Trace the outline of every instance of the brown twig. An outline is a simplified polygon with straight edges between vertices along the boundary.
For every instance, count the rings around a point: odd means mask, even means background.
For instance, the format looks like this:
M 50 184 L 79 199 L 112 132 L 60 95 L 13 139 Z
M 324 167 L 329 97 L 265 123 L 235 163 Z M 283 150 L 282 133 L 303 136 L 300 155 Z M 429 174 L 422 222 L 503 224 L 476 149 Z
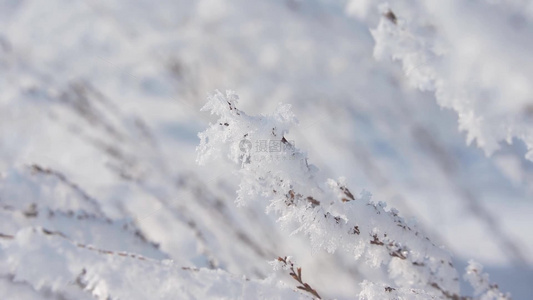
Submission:
M 278 261 L 282 262 L 285 266 L 290 267 L 290 271 L 289 275 L 292 277 L 302 285 L 298 286 L 297 287 L 297 288 L 305 291 L 311 294 L 315 297 L 319 299 L 322 299 L 315 289 L 312 288 L 308 283 L 304 283 L 302 279 L 301 268 L 298 267 L 295 272 L 294 265 L 289 259 L 288 261 L 286 256 L 285 258 L 278 257 Z

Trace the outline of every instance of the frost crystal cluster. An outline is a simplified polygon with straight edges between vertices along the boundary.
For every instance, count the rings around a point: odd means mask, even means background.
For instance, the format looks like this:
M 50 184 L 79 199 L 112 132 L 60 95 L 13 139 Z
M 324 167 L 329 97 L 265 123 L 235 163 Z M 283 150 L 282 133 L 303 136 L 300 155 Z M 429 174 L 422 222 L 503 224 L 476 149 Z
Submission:
M 533 35 L 533 25 L 529 19 L 533 15 L 531 2 L 520 1 L 453 1 L 395 1 L 393 5 L 381 5 L 381 11 L 384 16 L 372 31 L 375 41 L 374 56 L 379 60 L 391 59 L 401 61 L 405 73 L 412 84 L 423 90 L 434 92 L 438 103 L 443 107 L 455 110 L 458 115 L 459 128 L 467 132 L 467 141 L 470 143 L 474 141 L 490 155 L 500 148 L 499 142 L 504 141 L 511 144 L 514 138 L 525 143 L 528 150 L 526 158 L 533 161 L 533 110 L 531 76 L 533 68 L 530 57 L 532 46 L 531 40 L 523 37 Z
M 399 296 L 411 298 L 461 299 L 459 287 L 459 277 L 448 252 L 436 245 L 413 225 L 406 223 L 396 209 L 386 209 L 386 203 L 372 201 L 369 193 L 364 191 L 355 196 L 345 184 L 343 178 L 336 180 L 322 178 L 317 167 L 309 163 L 307 155 L 289 142 L 287 138 L 290 127 L 297 122 L 288 105 L 280 105 L 272 115 L 250 116 L 237 108 L 238 95 L 228 90 L 225 95 L 217 91 L 203 108 L 218 116 L 218 120 L 205 131 L 199 134 L 201 142 L 198 148 L 198 163 L 204 164 L 216 158 L 225 158 L 240 167 L 238 171 L 241 181 L 238 192 L 237 204 L 245 205 L 248 201 L 264 200 L 267 212 L 276 212 L 281 227 L 294 228 L 293 234 L 302 233 L 308 236 L 312 247 L 316 251 L 325 250 L 331 253 L 340 250 L 350 252 L 355 259 L 361 259 L 374 267 L 386 266 L 391 285 L 378 282 L 363 282 L 363 288 L 360 299 L 379 299 L 386 296 L 392 299 Z M 275 157 L 262 157 L 251 147 L 243 147 L 243 140 L 253 141 L 276 140 L 287 146 Z M 482 298 L 493 299 L 507 299 L 495 289 L 485 289 L 479 293 Z M 479 274 L 469 268 L 468 279 L 472 282 L 471 276 Z

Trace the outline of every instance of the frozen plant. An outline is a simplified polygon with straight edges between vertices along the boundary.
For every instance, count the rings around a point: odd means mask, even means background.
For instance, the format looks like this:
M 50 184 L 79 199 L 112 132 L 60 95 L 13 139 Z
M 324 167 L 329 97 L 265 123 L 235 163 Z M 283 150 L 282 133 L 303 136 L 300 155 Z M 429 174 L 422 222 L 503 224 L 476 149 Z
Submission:
M 275 270 L 279 269 L 288 270 L 290 276 L 300 284 L 297 288 L 307 292 L 314 296 L 315 298 L 322 299 L 316 290 L 312 288 L 309 284 L 304 282 L 302 276 L 302 267 L 297 267 L 295 271 L 294 267 L 294 263 L 290 257 L 278 257 L 272 264 Z
M 244 206 L 249 201 L 265 201 L 267 211 L 276 213 L 280 224 L 285 227 L 296 226 L 293 234 L 302 233 L 308 236 L 314 250 L 323 249 L 330 253 L 340 250 L 347 251 L 356 259 L 362 259 L 373 267 L 386 266 L 389 280 L 385 282 L 363 282 L 363 288 L 359 296 L 362 299 L 380 299 L 386 295 L 390 298 L 406 297 L 410 298 L 459 299 L 469 299 L 460 294 L 458 273 L 453 264 L 449 253 L 435 244 L 414 226 L 407 224 L 396 209 L 387 209 L 384 202 L 372 202 L 370 193 L 364 191 L 354 195 L 347 186 L 343 178 L 336 180 L 323 178 L 317 167 L 309 163 L 306 154 L 290 143 L 286 137 L 290 129 L 297 121 L 289 105 L 279 105 L 272 115 L 250 116 L 237 108 L 238 97 L 232 90 L 223 94 L 217 91 L 203 108 L 218 116 L 218 120 L 205 131 L 199 134 L 201 141 L 198 147 L 198 163 L 204 164 L 216 159 L 227 159 L 237 165 L 241 181 L 239 186 L 237 203 Z M 279 141 L 281 147 L 274 157 L 262 157 L 259 151 L 254 151 L 254 141 Z M 505 295 L 491 291 L 491 299 L 506 299 Z M 477 297 L 484 298 L 488 293 L 480 293 Z
M 498 285 L 490 283 L 488 274 L 483 272 L 483 266 L 480 264 L 470 259 L 469 264 L 466 268 L 466 272 L 464 275 L 464 279 L 468 281 L 474 289 L 474 293 L 481 299 L 503 299 L 508 298 L 511 296 L 502 294 L 499 290 Z
M 533 66 L 530 62 L 531 41 L 525 37 L 531 36 L 533 28 L 530 20 L 531 9 L 524 9 L 524 3 L 508 1 L 420 1 L 401 0 L 389 5 L 385 4 L 380 6 L 382 16 L 377 27 L 371 30 L 375 41 L 374 56 L 379 60 L 386 60 L 390 59 L 401 62 L 405 74 L 411 84 L 421 90 L 434 92 L 437 102 L 441 107 L 450 108 L 457 112 L 459 129 L 467 132 L 467 143 L 475 142 L 488 156 L 498 150 L 502 141 L 512 144 L 514 139 L 524 142 L 527 148 L 526 158 L 533 161 L 533 137 L 531 96 L 533 87 L 530 83 L 530 75 L 533 71 Z M 353 6 L 362 5 L 357 1 L 352 1 Z

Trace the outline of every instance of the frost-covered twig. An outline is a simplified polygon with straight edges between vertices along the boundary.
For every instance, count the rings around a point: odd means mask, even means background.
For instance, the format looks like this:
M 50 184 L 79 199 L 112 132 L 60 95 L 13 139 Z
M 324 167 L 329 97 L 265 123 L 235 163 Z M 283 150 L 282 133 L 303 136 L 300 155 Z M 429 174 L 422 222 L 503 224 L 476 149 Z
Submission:
M 93 251 L 100 254 L 121 256 L 124 257 L 129 257 L 140 260 L 149 260 L 156 261 L 156 260 L 148 258 L 138 254 L 130 253 L 122 251 L 114 251 L 106 249 L 99 248 L 89 245 L 77 242 L 71 239 L 63 233 L 59 231 L 55 231 L 49 230 L 45 228 L 39 227 L 41 228 L 37 227 L 32 229 L 37 233 L 42 234 L 46 236 L 52 236 L 60 238 L 65 240 L 71 243 L 77 247 L 89 250 L 89 251 Z M 2 233 L 0 233 L 0 239 L 11 240 L 15 238 L 14 236 Z
M 61 299 L 130 299 L 134 300 L 149 299 L 260 299 L 305 299 L 304 296 L 276 282 L 265 280 L 248 279 L 219 270 L 211 270 L 180 265 L 171 260 L 161 260 L 135 254 L 112 251 L 77 243 L 67 238 L 60 232 L 52 231 L 38 227 L 29 227 L 18 231 L 15 235 L 8 238 L 0 238 L 0 298 L 5 299 L 35 299 L 43 297 L 22 297 L 20 289 L 16 284 L 24 283 L 33 291 L 46 294 L 51 291 L 55 294 L 62 295 Z M 6 283 L 1 281 L 2 278 L 13 278 Z
M 300 285 L 296 287 L 301 290 L 303 290 L 311 294 L 315 297 L 319 299 L 322 299 L 316 290 L 311 287 L 308 283 L 303 282 L 302 275 L 302 271 L 301 267 L 297 267 L 295 271 L 294 267 L 294 263 L 287 257 L 283 257 L 285 258 L 278 257 L 277 261 L 281 263 L 282 264 L 282 268 L 286 269 L 290 271 L 289 275 L 293 278 L 300 283 Z
M 29 167 L 33 173 L 45 175 L 52 176 L 56 178 L 74 191 L 75 193 L 79 195 L 81 199 L 89 203 L 100 216 L 105 216 L 102 210 L 98 201 L 89 195 L 75 183 L 69 180 L 66 176 L 59 172 L 55 170 L 49 168 L 43 167 L 37 164 L 33 164 L 29 166 Z
M 483 273 L 483 266 L 480 264 L 470 259 L 469 264 L 466 268 L 466 272 L 463 278 L 468 281 L 474 289 L 475 295 L 481 299 L 510 299 L 510 295 L 502 293 L 499 289 L 498 285 L 490 282 L 489 280 L 489 276 L 487 273 Z
M 340 248 L 353 254 L 356 259 L 363 258 L 372 266 L 388 265 L 388 275 L 398 288 L 419 289 L 428 295 L 446 299 L 462 299 L 459 289 L 459 279 L 448 252 L 435 245 L 415 227 L 405 222 L 395 209 L 386 210 L 383 202 L 375 203 L 371 201 L 371 194 L 363 191 L 357 197 L 349 190 L 343 179 L 335 180 L 321 178 L 317 168 L 309 163 L 306 155 L 286 139 L 289 128 L 297 122 L 288 105 L 280 105 L 273 115 L 249 116 L 236 107 L 238 96 L 229 90 L 225 95 L 217 91 L 210 99 L 204 108 L 219 116 L 219 120 L 205 131 L 199 134 L 201 142 L 198 148 L 198 161 L 201 165 L 212 159 L 224 156 L 240 166 L 241 181 L 237 203 L 243 205 L 256 199 L 270 199 L 267 211 L 277 212 L 281 226 L 298 225 L 294 233 L 302 232 L 309 236 L 313 249 L 324 249 L 331 253 Z M 260 151 L 254 151 L 253 142 L 259 149 L 263 141 L 268 141 L 280 150 L 274 155 L 266 156 Z
M 383 15 L 377 27 L 371 30 L 376 43 L 373 55 L 380 60 L 400 60 L 408 80 L 422 91 L 434 91 L 438 105 L 457 111 L 459 128 L 467 132 L 467 143 L 475 141 L 489 156 L 501 147 L 500 142 L 513 143 L 513 139 L 522 140 L 527 147 L 526 159 L 533 160 L 533 131 L 531 125 L 531 96 L 533 89 L 528 80 L 533 69 L 531 65 L 523 62 L 530 60 L 529 41 L 526 37 L 532 35 L 532 27 L 523 25 L 519 31 L 517 25 L 509 20 L 529 20 L 523 4 L 494 1 L 458 1 L 436 2 L 412 1 L 394 1 L 390 6 L 386 4 L 379 6 Z M 356 2 L 352 1 L 354 5 L 364 5 Z

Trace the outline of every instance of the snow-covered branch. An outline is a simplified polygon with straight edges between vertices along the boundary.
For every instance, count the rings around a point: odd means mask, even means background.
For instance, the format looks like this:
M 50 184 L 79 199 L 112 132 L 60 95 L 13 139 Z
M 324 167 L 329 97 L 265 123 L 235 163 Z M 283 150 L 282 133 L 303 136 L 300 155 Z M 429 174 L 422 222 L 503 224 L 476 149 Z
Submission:
M 253 280 L 233 275 L 221 270 L 210 270 L 179 266 L 171 260 L 158 260 L 131 253 L 108 250 L 78 243 L 67 238 L 64 234 L 39 227 L 29 227 L 19 231 L 14 235 L 0 234 L 0 298 L 5 299 L 21 299 L 21 286 L 26 287 L 31 295 L 24 299 L 197 299 L 258 299 L 262 297 L 270 299 L 310 299 L 277 283 L 267 280 Z
M 395 1 L 394 5 L 381 5 L 381 11 L 383 15 L 376 28 L 371 31 L 375 41 L 374 56 L 380 60 L 396 60 L 401 62 L 406 76 L 412 84 L 422 90 L 434 92 L 439 106 L 456 110 L 460 129 L 467 132 L 467 143 L 475 142 L 489 155 L 500 148 L 500 142 L 504 141 L 510 144 L 516 139 L 524 142 L 527 147 L 526 159 L 533 160 L 533 151 L 532 108 L 531 95 L 533 91 L 529 76 L 533 69 L 533 65 L 529 64 L 531 44 L 524 36 L 531 36 L 533 29 L 527 9 L 519 2 L 513 3 L 505 1 L 453 1 L 439 2 Z M 352 1 L 356 7 L 358 1 Z
M 281 269 L 289 271 L 289 275 L 300 284 L 297 288 L 307 292 L 314 296 L 315 298 L 322 299 L 316 290 L 312 288 L 309 284 L 303 281 L 302 274 L 302 268 L 300 267 L 294 268 L 294 262 L 288 257 L 278 257 L 278 259 L 272 262 L 274 269 L 282 268 Z
M 384 285 L 388 291 L 420 290 L 424 295 L 440 299 L 462 299 L 459 288 L 459 277 L 448 252 L 435 244 L 413 225 L 407 223 L 395 209 L 386 209 L 386 203 L 371 201 L 371 194 L 364 191 L 355 196 L 347 187 L 343 178 L 336 180 L 322 178 L 318 168 L 308 162 L 308 156 L 287 139 L 288 129 L 297 122 L 288 105 L 280 105 L 272 115 L 250 116 L 236 107 L 238 96 L 230 90 L 224 94 L 216 91 L 204 108 L 220 118 L 205 131 L 199 134 L 201 141 L 198 149 L 198 163 L 204 164 L 216 158 L 225 157 L 240 167 L 238 172 L 241 177 L 237 203 L 241 205 L 260 199 L 268 199 L 267 211 L 277 213 L 279 223 L 286 227 L 297 225 L 293 233 L 301 232 L 308 236 L 315 250 L 323 249 L 331 253 L 340 249 L 350 252 L 356 259 L 363 259 L 372 266 L 377 267 L 384 265 L 388 267 L 388 276 L 395 286 Z M 371 285 L 367 284 L 362 297 L 367 294 Z M 263 146 L 267 142 L 267 152 Z

